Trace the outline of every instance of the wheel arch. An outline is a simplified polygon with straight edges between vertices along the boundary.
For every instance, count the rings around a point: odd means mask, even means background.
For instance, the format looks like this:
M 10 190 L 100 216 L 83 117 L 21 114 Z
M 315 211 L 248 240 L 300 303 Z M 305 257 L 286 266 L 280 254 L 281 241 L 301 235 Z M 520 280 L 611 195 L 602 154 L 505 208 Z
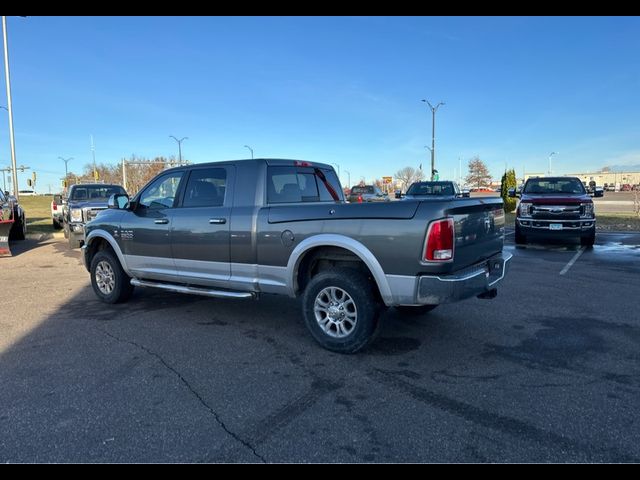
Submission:
M 96 253 L 104 248 L 104 246 L 108 246 L 116 255 L 123 269 L 127 275 L 132 276 L 127 266 L 125 258 L 118 244 L 111 234 L 104 230 L 98 229 L 90 232 L 85 241 L 86 251 L 86 264 L 88 269 L 91 264 L 91 260 Z
M 393 304 L 393 299 L 391 290 L 384 272 L 380 264 L 377 259 L 369 249 L 361 243 L 347 236 L 335 234 L 321 234 L 307 238 L 298 244 L 290 256 L 287 267 L 287 286 L 291 296 L 297 296 L 300 292 L 299 278 L 300 268 L 306 258 L 310 255 L 322 248 L 339 248 L 347 251 L 354 255 L 366 266 L 374 280 L 383 302 L 388 306 Z

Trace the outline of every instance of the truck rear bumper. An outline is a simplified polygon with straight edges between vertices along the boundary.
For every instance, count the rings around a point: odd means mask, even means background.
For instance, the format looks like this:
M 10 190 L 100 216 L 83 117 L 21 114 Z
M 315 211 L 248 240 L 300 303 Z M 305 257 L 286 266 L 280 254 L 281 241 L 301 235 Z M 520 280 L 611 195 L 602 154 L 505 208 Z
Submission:
M 444 275 L 424 275 L 412 277 L 387 276 L 391 287 L 393 298 L 393 305 L 416 305 L 449 303 L 484 294 L 495 290 L 507 272 L 512 255 L 502 252 L 482 262 L 452 274 Z
M 473 266 L 450 275 L 438 276 L 423 276 L 419 277 L 417 296 L 417 304 L 435 304 L 448 303 L 480 295 L 496 288 L 506 274 L 512 255 L 507 253 L 501 253 Z

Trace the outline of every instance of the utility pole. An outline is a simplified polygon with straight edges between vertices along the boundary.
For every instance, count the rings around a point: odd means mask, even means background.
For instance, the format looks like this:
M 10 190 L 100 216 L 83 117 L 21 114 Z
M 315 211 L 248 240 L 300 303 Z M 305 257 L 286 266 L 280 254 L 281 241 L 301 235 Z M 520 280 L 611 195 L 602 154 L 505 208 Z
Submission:
M 178 165 L 181 166 L 182 164 L 181 144 L 184 140 L 188 139 L 188 137 L 184 137 L 180 139 L 179 139 L 172 135 L 169 136 L 169 137 L 174 139 L 178 143 L 179 155 L 179 161 Z
M 431 157 L 431 180 L 433 181 L 434 176 L 435 164 L 435 115 L 439 107 L 446 104 L 443 102 L 439 102 L 435 107 L 427 100 L 423 99 L 422 101 L 428 104 L 431 110 L 432 114 L 432 136 Z
M 12 167 L 13 171 L 12 172 L 14 195 L 17 200 L 19 200 L 17 172 L 16 161 L 15 142 L 13 120 L 12 100 L 10 78 L 8 43 L 8 36 L 7 31 L 6 16 L 2 16 L 3 39 L 4 47 L 4 58 L 5 74 L 7 98 L 7 108 L 9 120 L 9 129 Z

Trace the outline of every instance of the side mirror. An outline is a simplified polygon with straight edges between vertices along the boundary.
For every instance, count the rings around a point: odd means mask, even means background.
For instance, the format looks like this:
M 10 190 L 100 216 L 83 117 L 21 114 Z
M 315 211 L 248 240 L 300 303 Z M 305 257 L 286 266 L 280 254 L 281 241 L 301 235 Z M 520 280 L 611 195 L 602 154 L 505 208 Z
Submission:
M 109 209 L 124 209 L 129 201 L 128 195 L 122 194 L 114 194 L 109 197 L 107 204 Z
M 508 197 L 513 198 L 517 197 L 518 196 L 517 192 L 515 188 L 510 188 L 508 191 Z

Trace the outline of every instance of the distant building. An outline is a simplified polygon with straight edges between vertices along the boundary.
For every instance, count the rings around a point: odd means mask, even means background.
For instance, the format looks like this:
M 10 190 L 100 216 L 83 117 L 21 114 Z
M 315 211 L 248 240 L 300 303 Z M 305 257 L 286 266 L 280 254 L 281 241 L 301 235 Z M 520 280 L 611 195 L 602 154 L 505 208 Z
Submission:
M 640 172 L 601 172 L 583 173 L 571 173 L 563 174 L 563 176 L 570 176 L 577 177 L 582 181 L 588 184 L 591 181 L 595 181 L 597 186 L 602 186 L 606 183 L 607 185 L 640 184 Z M 546 173 L 526 173 L 524 177 L 525 182 L 528 178 L 535 177 L 542 177 L 546 176 Z

